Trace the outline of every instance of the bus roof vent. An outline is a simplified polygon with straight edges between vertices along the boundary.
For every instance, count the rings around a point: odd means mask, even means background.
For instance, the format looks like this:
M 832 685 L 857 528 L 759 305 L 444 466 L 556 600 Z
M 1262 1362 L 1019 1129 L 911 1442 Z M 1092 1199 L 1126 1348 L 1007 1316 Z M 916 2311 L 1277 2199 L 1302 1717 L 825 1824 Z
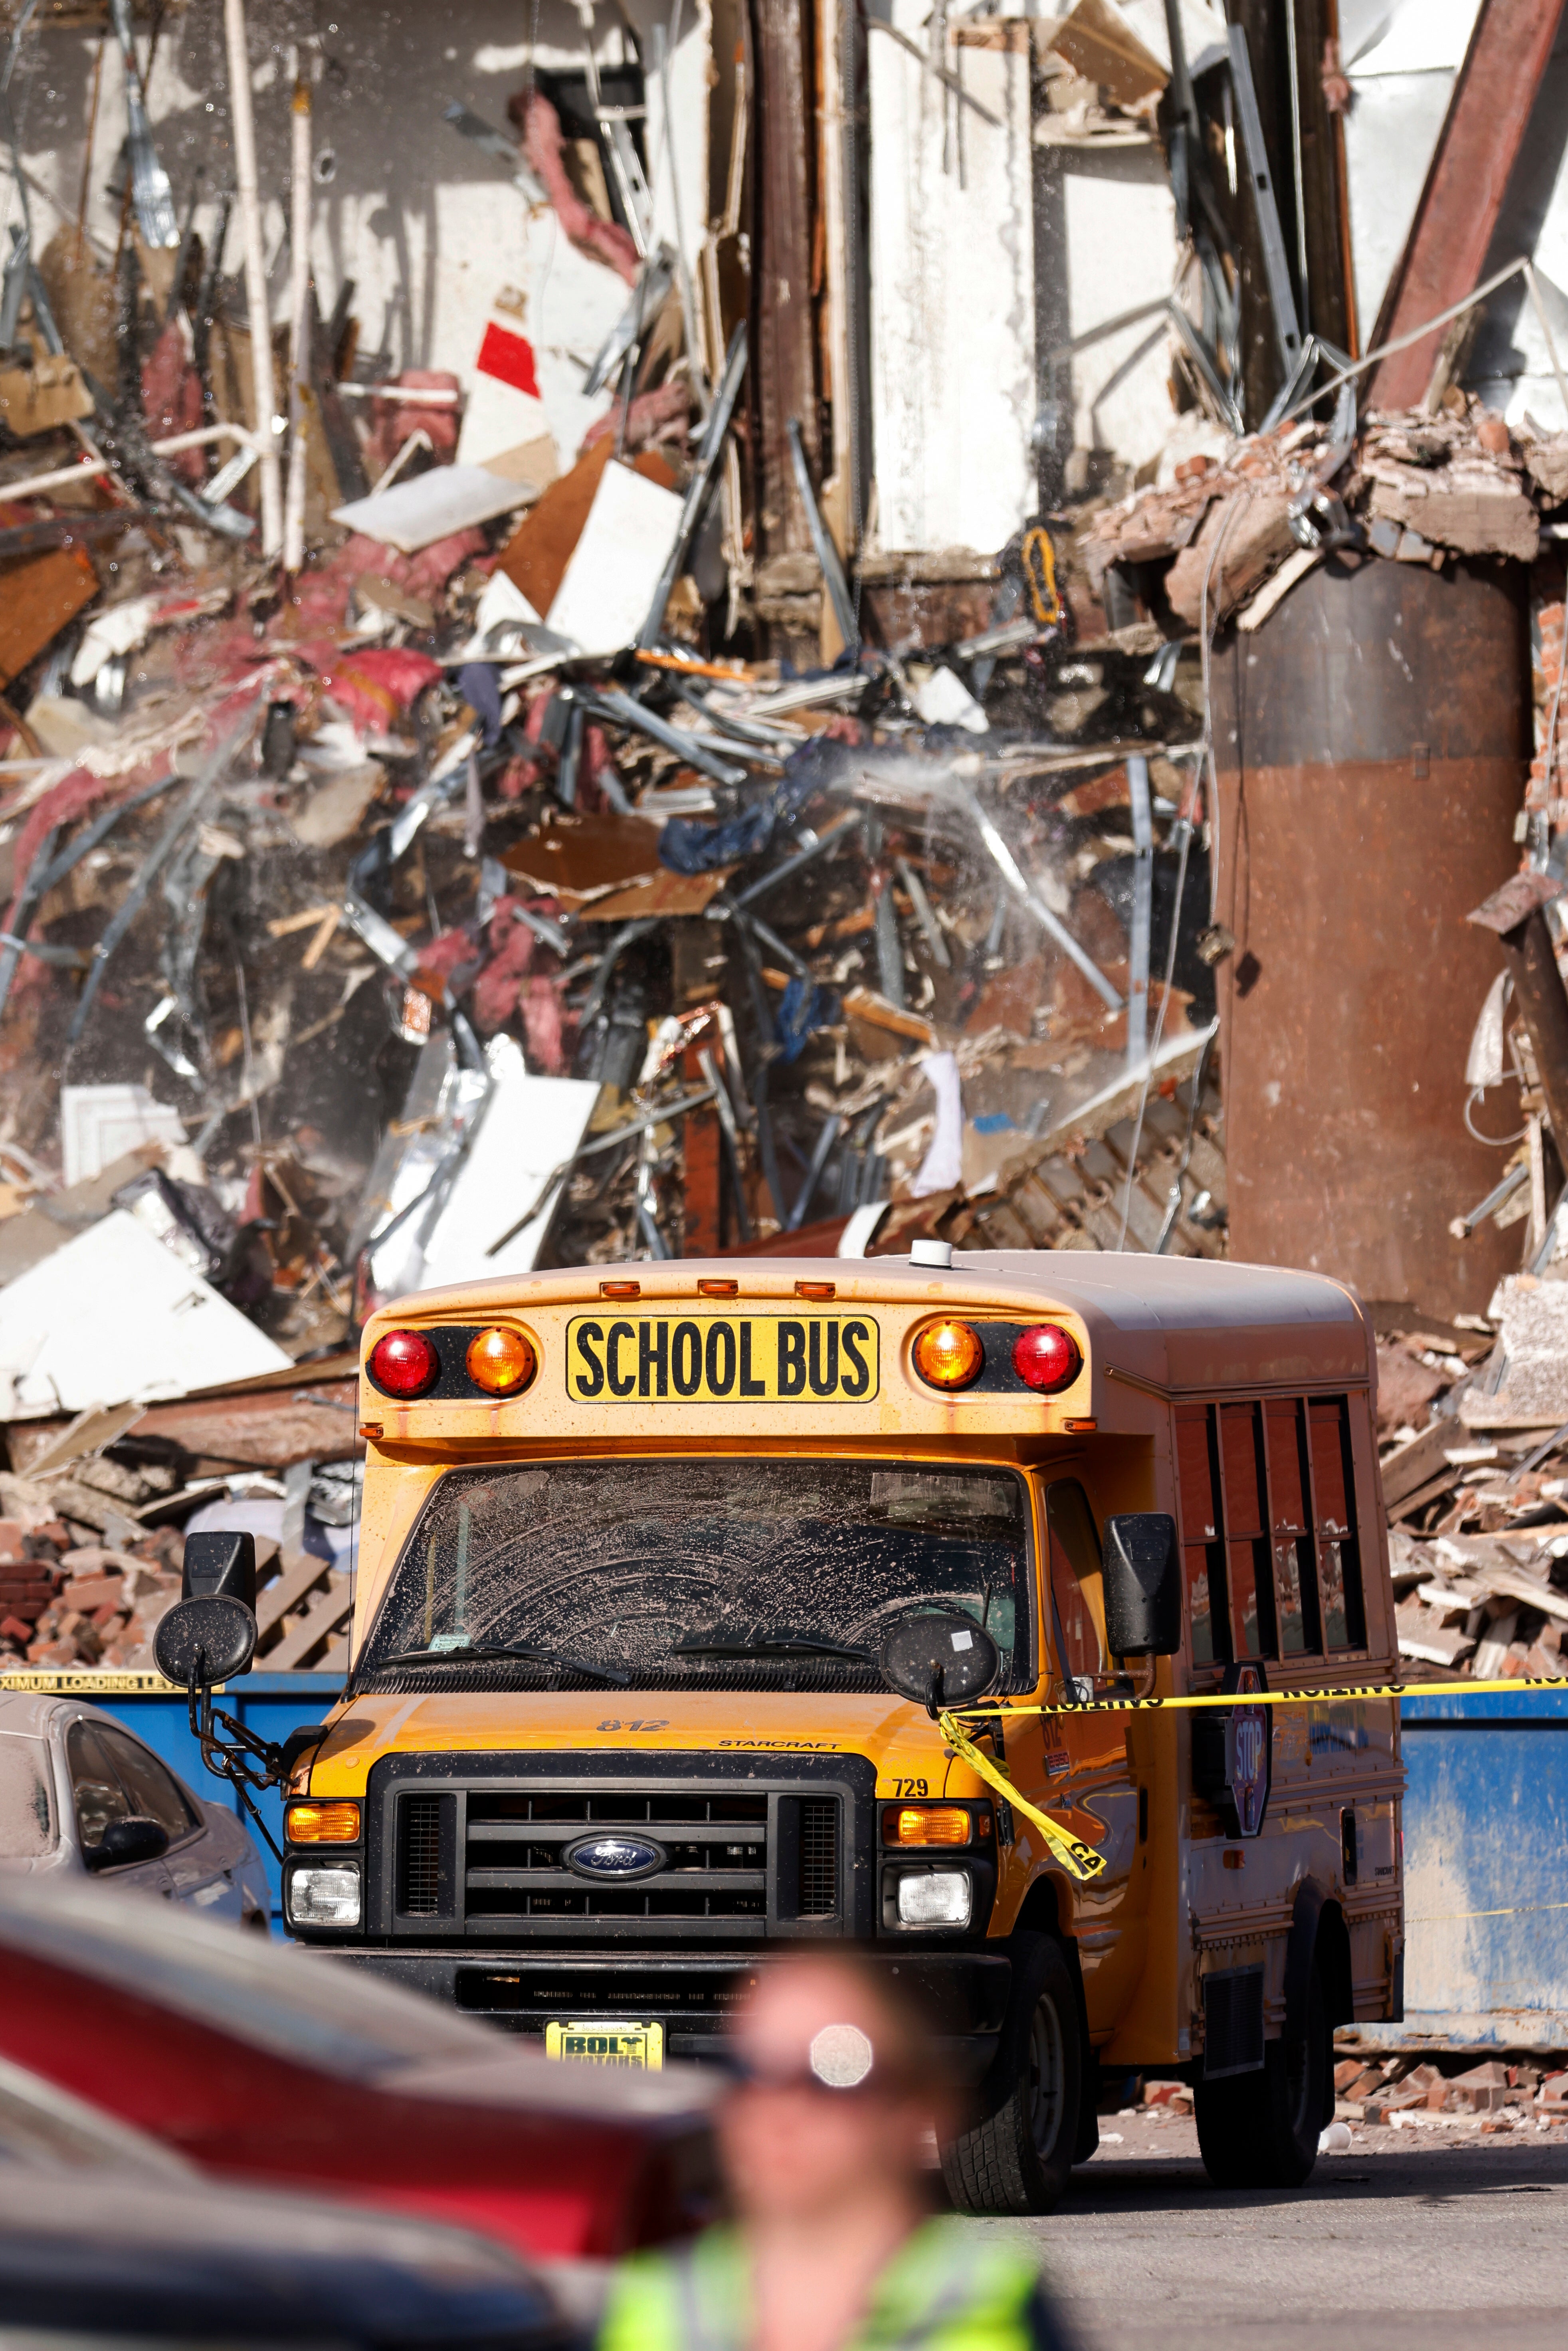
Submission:
M 953 1259 L 953 1249 L 950 1242 L 936 1238 L 916 1238 L 912 1242 L 910 1255 L 911 1264 L 946 1270 L 951 1269 Z

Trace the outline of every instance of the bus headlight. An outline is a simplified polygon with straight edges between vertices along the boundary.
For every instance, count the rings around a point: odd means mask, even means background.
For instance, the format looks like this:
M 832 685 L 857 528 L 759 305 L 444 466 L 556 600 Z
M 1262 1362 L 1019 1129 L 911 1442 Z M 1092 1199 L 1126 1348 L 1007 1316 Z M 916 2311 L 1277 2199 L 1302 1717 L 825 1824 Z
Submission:
M 974 1904 L 970 1872 L 960 1869 L 936 1869 L 926 1872 L 902 1875 L 897 1888 L 897 1917 L 901 1926 L 963 1928 L 969 1926 Z
M 344 1928 L 359 1927 L 361 1916 L 361 1891 L 359 1866 L 340 1864 L 333 1866 L 297 1865 L 288 1876 L 286 1887 L 286 1914 L 290 1926 Z

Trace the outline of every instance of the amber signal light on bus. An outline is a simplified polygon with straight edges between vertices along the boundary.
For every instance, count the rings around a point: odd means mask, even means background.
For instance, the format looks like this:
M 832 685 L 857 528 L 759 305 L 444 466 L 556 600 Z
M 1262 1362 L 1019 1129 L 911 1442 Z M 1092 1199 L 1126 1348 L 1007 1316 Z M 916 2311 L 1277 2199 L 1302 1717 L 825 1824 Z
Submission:
M 947 1318 L 926 1326 L 914 1341 L 913 1358 L 915 1370 L 927 1384 L 943 1391 L 956 1392 L 971 1385 L 984 1366 L 984 1349 L 977 1332 L 967 1323 Z
M 1071 1385 L 1082 1367 L 1082 1356 L 1071 1336 L 1059 1326 L 1045 1323 L 1025 1330 L 1016 1341 L 1011 1353 L 1014 1370 L 1026 1385 L 1040 1394 L 1055 1394 Z
M 290 1843 L 302 1844 L 353 1843 L 360 1839 L 361 1808 L 356 1801 L 294 1802 L 287 1808 L 286 1834 Z
M 492 1326 L 480 1331 L 469 1343 L 465 1358 L 466 1373 L 475 1384 L 488 1394 L 507 1397 L 521 1393 L 533 1381 L 538 1364 L 534 1347 L 519 1333 L 503 1326 Z
M 386 1332 L 371 1350 L 367 1366 L 371 1378 L 382 1392 L 399 1400 L 410 1400 L 424 1395 L 438 1381 L 441 1362 L 433 1343 L 420 1331 L 402 1329 Z
M 883 1813 L 883 1838 L 887 1844 L 952 1847 L 969 1844 L 973 1825 L 968 1809 L 956 1805 L 889 1807 Z

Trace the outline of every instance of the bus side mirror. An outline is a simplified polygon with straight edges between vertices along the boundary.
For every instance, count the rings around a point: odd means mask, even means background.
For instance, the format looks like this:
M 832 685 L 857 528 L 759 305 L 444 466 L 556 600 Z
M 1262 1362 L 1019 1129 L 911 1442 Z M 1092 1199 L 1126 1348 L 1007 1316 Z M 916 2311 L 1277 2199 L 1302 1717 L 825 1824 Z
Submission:
M 240 1601 L 254 1613 L 256 1601 L 256 1568 L 255 1538 L 248 1531 L 204 1531 L 187 1536 L 183 1548 L 182 1600 L 224 1596 Z
M 255 1540 L 248 1532 L 223 1531 L 188 1535 L 184 1545 L 182 1600 L 165 1613 L 154 1633 L 154 1659 L 166 1678 L 188 1689 L 204 1689 L 248 1671 L 256 1642 Z
M 1103 1560 L 1103 1585 L 1108 1647 L 1114 1656 L 1150 1657 L 1175 1655 L 1181 1645 L 1182 1603 L 1180 1560 L 1176 1522 L 1167 1513 L 1137 1513 L 1115 1515 L 1105 1521 Z

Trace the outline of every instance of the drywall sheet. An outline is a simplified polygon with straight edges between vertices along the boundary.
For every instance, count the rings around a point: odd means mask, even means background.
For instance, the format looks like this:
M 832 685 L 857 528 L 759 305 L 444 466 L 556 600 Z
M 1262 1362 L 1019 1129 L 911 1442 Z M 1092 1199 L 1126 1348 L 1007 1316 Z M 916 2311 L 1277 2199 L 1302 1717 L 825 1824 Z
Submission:
M 279 1347 L 124 1211 L 115 1211 L 20 1276 L 0 1294 L 0 1418 L 21 1418 L 183 1394 L 287 1369 L 290 1359 Z
M 515 1275 L 532 1270 L 553 1209 L 559 1185 L 550 1186 L 551 1175 L 579 1149 L 599 1094 L 597 1082 L 531 1075 L 515 1041 L 497 1039 L 487 1053 L 494 1085 L 452 1191 L 426 1245 L 418 1290 Z M 487 1252 L 531 1207 L 536 1213 L 493 1258 Z
M 589 653 L 611 653 L 630 643 L 644 622 L 679 528 L 683 498 L 613 459 L 604 469 L 585 524 L 547 615 L 547 627 Z
M 871 365 L 878 539 L 884 549 L 999 549 L 1036 504 L 1031 437 L 1035 413 L 1035 289 L 1029 50 L 938 47 L 936 58 L 995 120 L 988 120 L 943 85 L 896 41 L 873 28 L 868 34 L 871 137 Z M 883 0 L 877 13 L 926 52 L 941 18 L 929 19 L 922 0 Z
M 1060 189 L 1061 262 L 1064 281 L 1059 295 L 1062 343 L 1082 337 L 1111 317 L 1166 297 L 1175 277 L 1177 258 L 1174 207 L 1162 154 L 1153 144 L 1099 152 L 1064 148 L 1052 151 L 1049 163 Z M 1176 423 L 1168 388 L 1170 329 L 1158 314 L 1101 338 L 1075 353 L 1058 371 L 1057 398 L 1071 400 L 1074 448 L 1110 452 L 1134 468 L 1157 456 Z

